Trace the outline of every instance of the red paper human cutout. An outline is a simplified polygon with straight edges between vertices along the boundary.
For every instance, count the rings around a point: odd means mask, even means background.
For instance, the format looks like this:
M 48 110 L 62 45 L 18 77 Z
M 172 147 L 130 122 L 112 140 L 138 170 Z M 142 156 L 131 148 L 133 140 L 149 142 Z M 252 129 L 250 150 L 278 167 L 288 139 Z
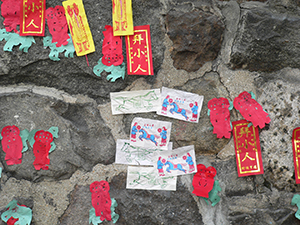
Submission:
M 217 138 L 222 138 L 223 136 L 226 138 L 230 138 L 231 136 L 230 114 L 229 109 L 230 105 L 229 101 L 225 98 L 220 97 L 222 98 L 215 98 L 211 99 L 208 103 L 208 108 L 210 111 L 210 118 L 211 122 L 214 127 L 213 134 L 217 134 Z
M 7 225 L 13 225 L 20 219 L 16 218 L 16 219 L 12 217 L 11 216 L 7 222 Z
M 113 30 L 112 26 L 108 25 L 105 26 L 106 31 L 103 31 L 104 38 L 102 48 L 103 57 L 102 58 L 102 63 L 107 66 L 111 66 L 112 65 L 117 66 L 121 65 L 123 61 L 122 46 L 122 40 L 121 36 L 113 36 Z
M 1 15 L 5 18 L 3 23 L 7 32 L 12 32 L 10 31 L 18 32 L 16 28 L 17 28 L 17 25 L 20 25 L 20 8 L 21 0 L 0 0 L 2 1 L 1 10 Z
M 41 170 L 39 169 L 48 170 L 48 166 L 46 165 L 50 164 L 49 153 L 49 151 L 51 147 L 51 143 L 53 140 L 53 136 L 50 132 L 42 130 L 36 132 L 34 137 L 35 141 L 33 145 L 33 152 L 36 158 L 35 159 L 33 163 L 34 166 L 36 170 Z
M 271 120 L 268 114 L 264 111 L 262 107 L 256 100 L 252 98 L 251 94 L 245 91 L 241 93 L 240 93 L 238 97 L 235 98 L 233 104 L 234 106 L 241 114 L 246 120 L 251 122 L 255 127 L 258 126 L 261 128 L 265 127 L 265 123 L 269 124 Z
M 67 45 L 69 37 L 68 32 L 68 27 L 66 18 L 65 14 L 65 10 L 63 6 L 58 5 L 53 8 L 51 7 L 46 10 L 46 14 L 47 22 L 49 29 L 50 34 L 51 32 L 52 38 L 52 43 L 53 43 L 57 42 L 56 47 L 60 47 L 62 45 Z
M 102 221 L 105 219 L 109 221 L 111 221 L 111 200 L 109 192 L 110 186 L 109 188 L 109 183 L 106 181 L 102 180 L 101 182 L 97 181 L 93 182 L 90 186 L 90 191 L 92 194 L 92 204 L 95 210 L 95 212 L 96 216 L 100 216 L 100 220 Z
M 20 164 L 22 163 L 22 153 L 23 145 L 22 140 L 20 136 L 20 132 L 19 128 L 13 125 L 14 126 L 7 126 L 2 129 L 1 133 L 2 139 L 1 144 L 2 142 L 2 148 L 3 150 L 6 154 L 5 158 L 7 165 L 11 165 Z
M 194 188 L 193 193 L 198 196 L 207 198 L 209 197 L 209 193 L 212 189 L 214 184 L 214 178 L 217 172 L 215 168 L 210 166 L 206 168 L 205 165 L 201 164 L 198 164 L 197 167 L 197 172 L 194 176 L 193 179 L 192 184 Z
M 300 184 L 300 150 L 300 127 L 293 129 L 292 139 L 293 151 L 294 164 L 295 172 L 295 176 L 296 184 Z

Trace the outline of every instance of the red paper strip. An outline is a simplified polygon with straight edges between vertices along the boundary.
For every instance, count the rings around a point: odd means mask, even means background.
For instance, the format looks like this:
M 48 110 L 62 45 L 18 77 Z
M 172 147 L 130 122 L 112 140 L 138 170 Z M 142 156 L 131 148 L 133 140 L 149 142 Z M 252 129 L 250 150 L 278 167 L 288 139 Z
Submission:
M 102 48 L 103 57 L 102 58 L 102 63 L 107 66 L 111 66 L 112 65 L 117 66 L 121 65 L 123 61 L 122 48 L 122 40 L 121 36 L 113 36 L 113 30 L 112 26 L 108 25 L 105 26 L 106 31 L 103 31 L 104 37 Z
M 300 127 L 293 129 L 292 139 L 293 151 L 294 162 L 295 174 L 295 176 L 296 184 L 300 184 L 300 169 L 299 165 L 300 157 Z
M 105 219 L 109 221 L 111 221 L 111 200 L 109 192 L 110 189 L 109 184 L 107 181 L 102 180 L 101 182 L 97 181 L 93 182 L 90 186 L 90 191 L 92 194 L 92 204 L 95 210 L 95 212 L 96 216 L 100 216 L 100 220 L 102 221 Z
M 128 65 L 127 67 L 128 75 L 154 75 L 153 71 L 152 54 L 151 44 L 150 31 L 150 27 L 149 25 L 146 25 L 142 26 L 135 26 L 134 29 L 134 34 L 126 37 L 127 60 Z
M 202 164 L 198 164 L 197 167 L 197 173 L 194 175 L 192 183 L 194 189 L 192 193 L 198 196 L 204 197 L 207 198 L 209 197 L 209 193 L 213 188 L 214 182 L 214 178 L 217 172 L 215 168 L 210 166 L 206 168 L 206 166 Z
M 2 1 L 1 10 L 1 15 L 5 18 L 3 23 L 5 27 L 7 32 L 12 32 L 10 31 L 14 30 L 14 32 L 18 32 L 16 29 L 17 25 L 20 25 L 20 8 L 21 0 L 0 0 Z
M 262 174 L 264 173 L 262 161 L 261 151 L 259 139 L 258 127 L 252 126 L 248 127 L 249 122 L 245 120 L 238 121 L 232 122 L 233 128 L 233 135 L 235 147 L 236 159 L 238 174 L 239 177 L 245 176 Z
M 48 170 L 48 166 L 45 166 L 49 164 L 50 164 L 49 153 L 49 151 L 51 147 L 51 143 L 53 140 L 53 136 L 50 132 L 42 130 L 36 132 L 34 137 L 35 141 L 33 147 L 33 152 L 36 158 L 35 159 L 33 163 L 34 166 L 36 170 L 41 170 L 39 169 Z
M 255 127 L 258 126 L 262 129 L 265 125 L 265 123 L 269 124 L 271 120 L 268 114 L 264 111 L 262 107 L 256 100 L 252 98 L 251 94 L 245 91 L 241 93 L 240 93 L 238 97 L 235 98 L 233 103 L 234 107 L 238 110 L 245 119 L 251 122 Z
M 68 43 L 68 39 L 70 38 L 68 34 L 68 27 L 66 18 L 65 14 L 65 10 L 63 6 L 58 5 L 54 8 L 51 7 L 46 10 L 46 14 L 47 22 L 49 29 L 50 34 L 51 32 L 52 38 L 52 43 L 53 43 L 57 42 L 56 47 L 60 47 L 62 45 L 67 45 Z
M 44 36 L 45 26 L 45 0 L 22 0 L 21 7 L 21 11 L 20 16 L 21 14 L 20 29 L 20 36 Z
M 217 134 L 217 138 L 222 138 L 223 136 L 226 138 L 230 138 L 231 136 L 230 114 L 229 109 L 230 105 L 229 101 L 225 98 L 212 98 L 208 103 L 208 108 L 210 111 L 210 118 L 211 122 L 214 127 L 213 134 Z
M 22 163 L 22 153 L 23 145 L 22 140 L 20 136 L 20 131 L 18 127 L 14 126 L 7 126 L 2 129 L 1 133 L 2 139 L 1 144 L 2 142 L 2 148 L 3 150 L 6 154 L 5 158 L 7 165 L 11 165 L 20 164 Z

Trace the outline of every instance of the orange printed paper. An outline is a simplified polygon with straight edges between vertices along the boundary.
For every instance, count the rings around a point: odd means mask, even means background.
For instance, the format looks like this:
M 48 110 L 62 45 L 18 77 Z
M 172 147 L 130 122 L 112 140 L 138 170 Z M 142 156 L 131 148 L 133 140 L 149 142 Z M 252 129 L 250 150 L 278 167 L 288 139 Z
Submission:
M 21 6 L 20 17 L 20 36 L 44 36 L 45 28 L 45 0 L 22 0 Z
M 300 184 L 300 170 L 299 166 L 300 152 L 300 127 L 293 129 L 292 139 L 293 151 L 294 160 L 295 174 L 295 176 L 296 184 Z
M 95 48 L 91 32 L 88 23 L 83 4 L 82 0 L 69 0 L 62 3 L 65 9 L 66 13 L 67 22 L 70 30 L 74 46 L 77 56 L 82 56 L 91 53 L 95 51 Z
M 150 31 L 150 27 L 149 25 L 146 25 L 142 26 L 135 26 L 134 29 L 134 34 L 126 37 L 127 61 L 128 64 L 127 69 L 128 75 L 154 75 L 153 71 L 152 54 L 151 44 Z
M 263 168 L 261 153 L 260 144 L 259 139 L 258 128 L 253 126 L 248 127 L 249 122 L 245 120 L 238 121 L 232 122 L 233 128 L 233 135 L 235 147 L 236 159 L 238 174 L 239 177 L 245 176 L 262 174 L 264 173 Z
M 114 36 L 120 36 L 133 35 L 133 24 L 131 0 L 112 0 L 113 10 L 112 16 L 113 20 L 113 32 Z

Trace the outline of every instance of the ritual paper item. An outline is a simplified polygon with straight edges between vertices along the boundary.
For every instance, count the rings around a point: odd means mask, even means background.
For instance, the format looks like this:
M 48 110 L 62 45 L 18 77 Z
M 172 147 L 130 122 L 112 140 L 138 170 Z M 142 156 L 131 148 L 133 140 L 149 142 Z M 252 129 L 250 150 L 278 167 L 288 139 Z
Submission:
M 4 18 L 4 20 L 3 25 L 4 25 L 7 32 L 12 32 L 10 31 L 18 32 L 16 28 L 17 28 L 17 25 L 20 25 L 20 8 L 21 0 L 0 0 L 2 1 L 1 8 L 1 14 Z
M 151 90 L 129 91 L 110 93 L 111 103 L 112 114 L 114 115 L 119 114 L 138 113 L 145 112 L 151 112 L 159 110 L 160 106 L 160 89 L 153 89 Z
M 158 190 L 165 190 L 176 191 L 176 187 L 177 177 L 175 176 L 165 176 L 167 177 L 158 176 L 155 168 L 153 167 L 140 167 L 128 166 L 127 181 L 126 188 L 129 189 L 137 189 Z
M 171 151 L 166 151 L 158 152 L 153 155 L 153 162 L 157 172 L 160 176 L 173 176 L 189 174 L 198 172 L 197 171 L 196 162 L 195 156 L 194 145 L 189 145 L 191 146 L 187 146 L 175 149 Z
M 213 189 L 214 183 L 214 178 L 217 172 L 215 168 L 211 166 L 206 168 L 206 166 L 202 164 L 198 164 L 197 167 L 197 173 L 194 175 L 192 184 L 194 188 L 193 192 L 192 193 L 198 196 L 202 197 L 209 198 L 209 192 Z
M 153 71 L 152 52 L 151 44 L 150 27 L 149 25 L 146 25 L 142 26 L 135 26 L 134 29 L 134 34 L 126 37 L 125 44 L 126 42 L 127 56 L 127 71 L 128 75 L 154 75 Z
M 94 42 L 92 36 L 87 19 L 84 8 L 82 0 L 67 0 L 62 3 L 64 7 L 66 12 L 66 16 L 69 28 L 72 38 L 77 56 L 81 56 L 94 52 L 95 50 Z
M 44 36 L 45 28 L 45 0 L 22 0 L 21 4 L 20 17 L 20 36 Z
M 145 148 L 154 148 L 156 147 L 161 149 L 166 150 L 168 149 L 168 145 L 170 138 L 171 126 L 171 122 L 167 122 L 163 121 L 147 119 L 143 118 L 135 117 L 137 118 L 134 118 L 131 125 L 131 129 L 130 140 L 132 144 L 132 145 Z
M 116 148 L 116 152 L 115 163 L 119 164 L 138 165 L 153 165 L 152 158 L 154 153 L 163 151 L 167 151 L 165 150 L 160 149 L 157 147 L 150 149 L 148 149 L 141 147 L 134 146 L 129 140 L 118 139 L 117 141 Z M 172 150 L 172 142 L 168 142 L 168 150 Z
M 173 118 L 190 122 L 198 123 L 204 97 L 197 94 L 182 91 L 168 88 L 164 87 L 162 87 L 161 100 L 161 109 L 157 111 L 157 114 Z
M 292 139 L 293 151 L 294 162 L 295 174 L 295 176 L 296 184 L 300 184 L 300 169 L 299 165 L 300 157 L 300 127 L 293 129 Z
M 130 0 L 112 0 L 112 10 L 113 28 L 113 32 L 114 36 L 119 36 L 132 35 L 133 33 L 133 25 L 132 6 L 132 1 Z
M 32 216 L 32 210 L 24 205 L 21 205 L 17 204 L 17 200 L 13 200 L 5 207 L 5 211 L 3 211 L 1 215 L 1 219 L 9 225 L 12 224 L 25 225 L 29 225 L 31 224 Z
M 260 146 L 258 128 L 253 126 L 248 127 L 250 122 L 245 120 L 236 121 L 232 122 L 233 128 L 233 135 L 235 147 L 236 159 L 238 174 L 239 177 L 245 176 L 262 174 L 264 173 L 262 161 L 261 150 Z

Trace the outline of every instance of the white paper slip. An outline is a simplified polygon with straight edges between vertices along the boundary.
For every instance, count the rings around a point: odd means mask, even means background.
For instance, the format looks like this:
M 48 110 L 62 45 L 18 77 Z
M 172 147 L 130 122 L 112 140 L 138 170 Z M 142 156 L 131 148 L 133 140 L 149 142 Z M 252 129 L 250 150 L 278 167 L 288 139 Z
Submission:
M 160 89 L 152 89 L 152 90 L 130 91 L 118 92 L 110 93 L 111 103 L 112 114 L 114 115 L 119 114 L 140 113 L 145 112 L 150 112 L 157 111 L 160 107 Z
M 127 179 L 126 189 L 137 189 L 158 190 L 165 190 L 176 191 L 176 186 L 177 178 L 175 175 L 174 177 L 170 176 L 162 177 L 158 176 L 156 172 L 154 167 L 140 167 L 128 166 Z
M 162 87 L 161 98 L 161 104 L 160 108 L 157 112 L 157 114 L 177 119 L 182 120 L 189 122 L 198 123 L 203 102 L 204 97 L 197 94 L 192 93 L 173 89 Z

